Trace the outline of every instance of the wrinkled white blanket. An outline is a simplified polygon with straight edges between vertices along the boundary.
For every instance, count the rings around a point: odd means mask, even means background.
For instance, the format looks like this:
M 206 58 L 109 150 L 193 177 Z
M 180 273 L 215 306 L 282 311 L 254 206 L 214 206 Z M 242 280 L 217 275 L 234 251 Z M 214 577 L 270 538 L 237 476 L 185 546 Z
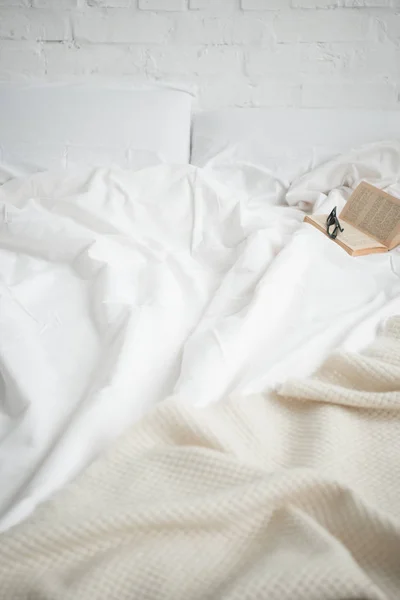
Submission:
M 400 589 L 400 316 L 389 321 L 377 341 L 364 354 L 335 353 L 312 379 L 288 383 L 279 395 L 252 396 L 217 403 L 201 410 L 179 400 L 167 401 L 131 430 L 106 457 L 93 464 L 82 477 L 39 508 L 31 518 L 3 535 L 0 541 L 0 600 L 99 600 L 164 599 L 287 600 L 398 600 Z
M 174 395 L 199 408 L 232 393 L 249 394 L 274 388 L 290 376 L 310 374 L 332 348 L 341 344 L 353 350 L 372 338 L 378 318 L 400 311 L 400 267 L 397 253 L 353 259 L 308 225 L 302 224 L 304 206 L 327 210 L 336 203 L 339 211 L 351 189 L 363 178 L 399 194 L 400 144 L 382 142 L 331 162 L 295 182 L 288 193 L 271 174 L 243 167 L 241 185 L 229 187 L 216 183 L 209 174 L 191 167 L 160 167 L 132 173 L 109 169 L 74 175 L 41 174 L 0 187 L 0 526 L 3 530 L 27 516 L 37 504 L 72 478 L 116 437 L 159 401 Z M 291 206 L 278 206 L 285 198 Z

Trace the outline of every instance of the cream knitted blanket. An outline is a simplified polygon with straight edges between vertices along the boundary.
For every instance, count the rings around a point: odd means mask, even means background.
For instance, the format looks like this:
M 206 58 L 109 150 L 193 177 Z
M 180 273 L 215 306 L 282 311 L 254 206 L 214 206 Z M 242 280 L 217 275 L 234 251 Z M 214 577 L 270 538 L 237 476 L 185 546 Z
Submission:
M 233 399 L 200 411 L 174 402 L 166 402 L 119 441 L 110 454 L 94 463 L 78 480 L 39 508 L 31 518 L 0 537 L 0 600 L 87 600 L 181 600 L 208 599 L 250 600 L 399 599 L 400 592 L 400 318 L 391 319 L 373 345 L 361 355 L 334 354 L 312 379 L 287 384 L 281 395 Z

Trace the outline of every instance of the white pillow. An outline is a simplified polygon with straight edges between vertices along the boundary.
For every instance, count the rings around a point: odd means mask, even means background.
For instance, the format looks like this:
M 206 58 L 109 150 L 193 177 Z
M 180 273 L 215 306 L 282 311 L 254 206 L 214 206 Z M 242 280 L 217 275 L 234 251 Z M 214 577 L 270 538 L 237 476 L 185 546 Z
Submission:
M 18 85 L 3 82 L 0 86 L 0 184 L 12 177 L 52 168 L 79 166 L 118 166 L 135 169 L 162 163 L 188 163 L 190 149 L 191 95 L 187 92 L 165 87 L 137 88 L 118 86 L 100 86 L 73 84 Z
M 312 168 L 338 154 L 365 143 L 391 139 L 400 139 L 400 111 L 313 109 L 274 109 L 238 108 L 199 113 L 194 116 L 193 123 L 191 163 L 198 166 L 207 166 L 217 172 L 224 172 L 225 179 L 230 168 L 233 174 L 241 165 L 248 170 L 250 166 L 269 170 L 286 185 Z

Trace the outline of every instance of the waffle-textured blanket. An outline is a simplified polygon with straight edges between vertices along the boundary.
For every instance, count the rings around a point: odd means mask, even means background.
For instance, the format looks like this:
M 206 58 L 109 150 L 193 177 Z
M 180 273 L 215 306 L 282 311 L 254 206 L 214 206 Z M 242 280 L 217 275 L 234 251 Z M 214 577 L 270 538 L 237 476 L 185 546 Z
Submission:
M 286 384 L 279 395 L 233 398 L 201 410 L 173 401 L 165 402 L 121 439 L 108 454 L 91 465 L 84 474 L 42 506 L 30 518 L 0 537 L 0 600 L 151 600 L 208 599 L 251 600 L 398 599 L 400 595 L 400 317 L 389 320 L 372 346 L 359 355 L 335 353 L 312 378 Z

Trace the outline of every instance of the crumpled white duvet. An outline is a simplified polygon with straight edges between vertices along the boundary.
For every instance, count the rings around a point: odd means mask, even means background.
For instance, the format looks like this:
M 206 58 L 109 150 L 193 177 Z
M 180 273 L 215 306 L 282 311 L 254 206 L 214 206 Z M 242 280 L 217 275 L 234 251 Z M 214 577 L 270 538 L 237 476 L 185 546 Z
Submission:
M 0 187 L 0 527 L 4 530 L 27 516 L 38 503 L 72 478 L 111 441 L 157 402 L 173 395 L 200 407 L 233 393 L 248 394 L 279 386 L 286 378 L 310 374 L 334 346 L 343 345 L 353 350 L 369 342 L 381 318 L 400 312 L 400 256 L 397 252 L 354 259 L 316 230 L 303 223 L 303 208 L 327 211 L 337 204 L 339 211 L 352 189 L 363 179 L 400 195 L 400 143 L 389 142 L 373 145 L 334 160 L 295 181 L 287 194 L 272 174 L 243 169 L 240 184 L 222 185 L 207 171 L 189 167 L 157 167 L 137 172 L 104 169 L 81 174 L 40 174 Z M 257 193 L 252 193 L 252 176 L 257 178 Z M 286 206 L 278 205 L 286 194 Z

